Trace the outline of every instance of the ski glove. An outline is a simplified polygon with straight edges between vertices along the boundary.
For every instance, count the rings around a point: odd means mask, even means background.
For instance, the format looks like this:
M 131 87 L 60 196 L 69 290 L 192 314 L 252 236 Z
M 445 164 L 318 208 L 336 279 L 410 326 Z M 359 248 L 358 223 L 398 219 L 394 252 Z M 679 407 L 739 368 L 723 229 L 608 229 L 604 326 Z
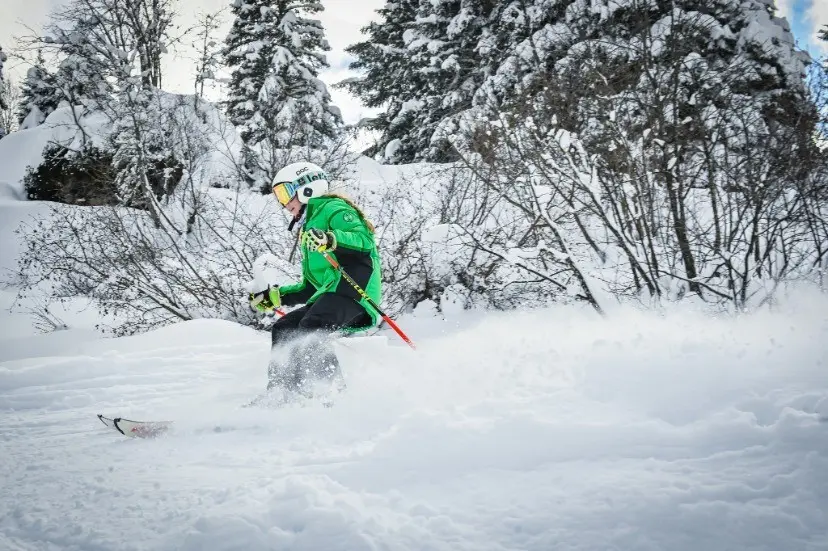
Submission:
M 302 233 L 301 239 L 303 247 L 314 250 L 321 253 L 324 252 L 336 250 L 336 239 L 332 233 L 313 228 Z
M 249 294 L 249 303 L 252 308 L 263 313 L 268 313 L 281 306 L 281 300 L 278 288 L 272 288 L 269 286 L 265 290 L 258 292 Z

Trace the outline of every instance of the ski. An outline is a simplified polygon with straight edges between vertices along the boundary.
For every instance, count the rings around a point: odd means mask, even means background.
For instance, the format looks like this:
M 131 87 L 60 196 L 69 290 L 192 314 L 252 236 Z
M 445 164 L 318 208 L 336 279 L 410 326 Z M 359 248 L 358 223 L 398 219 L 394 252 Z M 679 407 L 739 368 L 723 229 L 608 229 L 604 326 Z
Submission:
M 115 430 L 127 437 L 153 438 L 165 433 L 172 425 L 172 421 L 150 422 L 145 422 L 126 419 L 120 417 L 110 418 L 101 414 L 97 414 L 98 419 L 106 426 Z

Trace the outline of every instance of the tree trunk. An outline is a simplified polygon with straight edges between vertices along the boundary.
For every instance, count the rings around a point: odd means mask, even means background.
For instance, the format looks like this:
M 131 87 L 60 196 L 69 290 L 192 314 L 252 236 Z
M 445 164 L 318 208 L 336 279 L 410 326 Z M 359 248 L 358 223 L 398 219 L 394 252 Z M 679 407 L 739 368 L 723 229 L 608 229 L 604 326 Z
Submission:
M 686 275 L 689 285 L 689 289 L 701 296 L 701 290 L 697 282 L 695 281 L 698 276 L 693 255 L 690 245 L 686 225 L 680 210 L 680 199 L 674 185 L 672 172 L 665 170 L 665 184 L 667 188 L 671 213 L 673 220 L 673 227 L 682 257 Z

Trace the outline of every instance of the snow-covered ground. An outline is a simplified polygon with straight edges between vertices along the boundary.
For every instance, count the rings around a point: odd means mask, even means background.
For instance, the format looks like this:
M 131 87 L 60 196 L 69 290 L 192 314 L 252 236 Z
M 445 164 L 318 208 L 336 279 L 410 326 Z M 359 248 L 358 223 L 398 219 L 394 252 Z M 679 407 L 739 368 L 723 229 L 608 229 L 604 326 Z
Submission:
M 679 308 L 660 315 L 622 308 L 605 318 L 572 308 L 439 319 L 413 316 L 399 320 L 420 346 L 414 353 L 389 335 L 345 340 L 339 347 L 349 389 L 330 410 L 316 405 L 280 410 L 239 407 L 264 387 L 269 335 L 223 321 L 195 320 L 134 337 L 102 340 L 83 328 L 27 338 L 20 318 L 3 317 L 3 328 L 18 327 L 0 343 L 0 550 L 124 550 L 521 550 L 823 550 L 828 548 L 828 306 L 825 297 L 803 293 L 774 311 L 737 318 L 714 318 Z M 126 439 L 98 422 L 95 413 L 177 422 L 172 433 L 154 440 Z

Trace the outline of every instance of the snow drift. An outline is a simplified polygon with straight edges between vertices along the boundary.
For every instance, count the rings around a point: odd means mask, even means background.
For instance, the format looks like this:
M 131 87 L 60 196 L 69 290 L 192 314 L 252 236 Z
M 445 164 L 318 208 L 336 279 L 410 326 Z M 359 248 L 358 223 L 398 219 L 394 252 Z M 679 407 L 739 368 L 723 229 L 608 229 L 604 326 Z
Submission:
M 349 388 L 332 409 L 311 405 L 283 410 L 243 409 L 238 406 L 264 387 L 269 336 L 227 322 L 202 320 L 178 324 L 136 337 L 50 344 L 43 336 L 0 364 L 0 434 L 6 453 L 0 467 L 4 498 L 0 503 L 0 548 L 251 550 L 294 549 L 581 549 L 672 550 L 822 549 L 827 538 L 828 386 L 824 375 L 828 326 L 824 294 L 794 296 L 782 311 L 716 319 L 685 309 L 659 315 L 622 308 L 601 319 L 591 312 L 572 308 L 471 317 L 401 319 L 421 348 L 414 353 L 382 337 L 343 340 L 338 346 Z M 153 441 L 125 440 L 96 421 L 96 412 L 177 421 L 173 433 Z

